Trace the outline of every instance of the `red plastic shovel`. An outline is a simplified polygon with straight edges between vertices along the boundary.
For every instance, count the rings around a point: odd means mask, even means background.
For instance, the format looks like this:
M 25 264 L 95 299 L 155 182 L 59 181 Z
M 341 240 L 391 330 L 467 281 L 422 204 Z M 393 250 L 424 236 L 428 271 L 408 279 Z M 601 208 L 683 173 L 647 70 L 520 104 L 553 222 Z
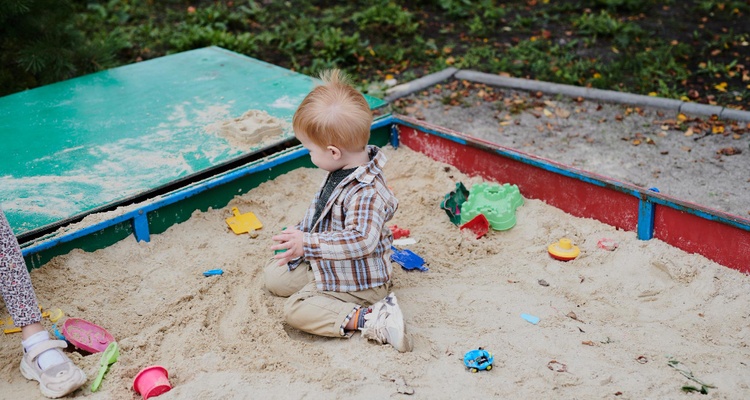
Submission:
M 490 224 L 486 217 L 482 214 L 478 214 L 478 215 L 468 222 L 461 226 L 460 225 L 460 230 L 468 229 L 476 234 L 476 238 L 478 239 L 485 235 L 489 230 Z

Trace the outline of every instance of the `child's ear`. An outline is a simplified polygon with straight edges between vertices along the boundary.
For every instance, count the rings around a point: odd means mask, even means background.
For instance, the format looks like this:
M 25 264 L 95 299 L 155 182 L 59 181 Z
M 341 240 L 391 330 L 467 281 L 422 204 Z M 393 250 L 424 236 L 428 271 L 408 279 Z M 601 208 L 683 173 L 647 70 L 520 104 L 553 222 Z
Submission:
M 334 146 L 327 146 L 326 148 L 330 155 L 331 155 L 332 159 L 337 161 L 341 158 L 342 154 L 341 150 L 338 147 Z

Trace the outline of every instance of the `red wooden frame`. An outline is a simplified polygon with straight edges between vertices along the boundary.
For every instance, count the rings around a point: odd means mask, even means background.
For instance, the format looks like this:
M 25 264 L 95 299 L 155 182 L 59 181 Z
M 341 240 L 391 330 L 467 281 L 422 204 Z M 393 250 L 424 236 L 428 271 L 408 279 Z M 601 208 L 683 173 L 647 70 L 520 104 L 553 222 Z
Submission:
M 651 222 L 647 218 L 653 218 L 653 236 L 671 245 L 691 253 L 698 253 L 718 263 L 745 273 L 750 273 L 750 220 L 686 202 L 632 185 L 568 166 L 546 159 L 471 137 L 458 132 L 402 116 L 394 116 L 398 132 L 398 142 L 403 144 L 436 160 L 450 164 L 466 174 L 479 176 L 499 182 L 516 184 L 525 197 L 539 199 L 574 216 L 592 218 L 616 227 L 632 231 L 637 230 L 638 223 Z M 641 207 L 647 201 L 653 214 L 644 216 Z

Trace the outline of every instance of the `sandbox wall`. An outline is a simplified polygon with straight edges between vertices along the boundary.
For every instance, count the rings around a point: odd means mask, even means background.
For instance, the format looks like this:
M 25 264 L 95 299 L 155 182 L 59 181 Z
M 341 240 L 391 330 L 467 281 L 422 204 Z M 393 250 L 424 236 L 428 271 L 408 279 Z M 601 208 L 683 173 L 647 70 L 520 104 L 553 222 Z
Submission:
M 436 160 L 452 165 L 464 173 L 499 182 L 518 185 L 523 197 L 539 199 L 574 216 L 595 219 L 624 230 L 635 231 L 641 240 L 656 238 L 690 253 L 698 253 L 718 263 L 745 273 L 750 273 L 750 220 L 676 199 L 653 190 L 646 189 L 478 139 L 465 134 L 399 115 L 388 115 L 374 121 L 371 143 L 382 146 L 389 143 L 396 147 L 403 144 Z M 162 233 L 171 225 L 185 221 L 196 210 L 225 207 L 233 197 L 245 193 L 264 182 L 296 168 L 312 166 L 304 148 L 290 141 L 285 149 L 266 157 L 142 203 L 124 213 L 78 230 L 62 231 L 23 245 L 23 253 L 30 268 L 38 268 L 55 256 L 66 253 L 75 247 L 91 252 L 132 236 L 136 240 L 150 241 L 150 234 Z

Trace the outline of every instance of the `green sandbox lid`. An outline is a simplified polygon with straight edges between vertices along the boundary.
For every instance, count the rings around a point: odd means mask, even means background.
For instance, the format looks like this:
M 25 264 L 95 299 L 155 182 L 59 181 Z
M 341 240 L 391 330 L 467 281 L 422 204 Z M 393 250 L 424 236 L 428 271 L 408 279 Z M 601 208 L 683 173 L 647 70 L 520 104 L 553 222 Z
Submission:
M 222 137 L 205 131 L 204 127 L 212 123 L 239 117 L 248 110 L 257 109 L 288 122 L 302 99 L 319 81 L 298 73 L 216 47 L 208 47 L 129 65 L 69 80 L 0 98 L 0 142 L 3 148 L 0 163 L 0 205 L 17 235 L 35 230 L 115 204 L 200 173 L 285 141 L 294 136 L 289 127 L 276 142 L 262 144 L 248 151 L 233 147 Z M 372 109 L 385 105 L 384 101 L 366 96 Z

